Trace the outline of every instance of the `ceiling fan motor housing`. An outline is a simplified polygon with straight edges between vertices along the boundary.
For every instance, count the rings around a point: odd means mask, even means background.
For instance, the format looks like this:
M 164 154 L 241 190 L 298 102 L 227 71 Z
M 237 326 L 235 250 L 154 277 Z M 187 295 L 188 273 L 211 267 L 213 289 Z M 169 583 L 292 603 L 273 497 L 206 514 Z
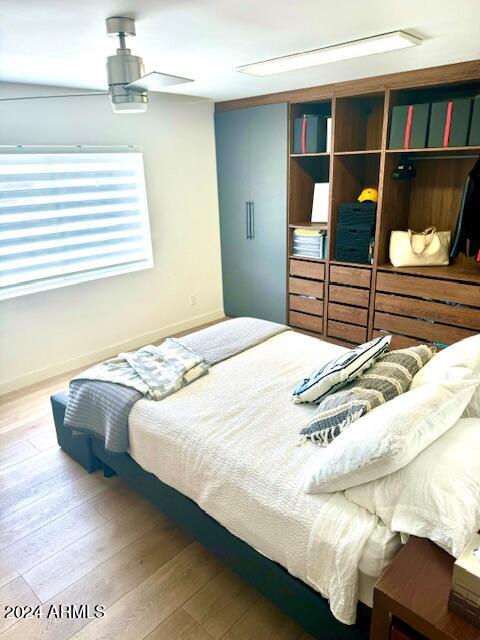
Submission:
M 110 96 L 114 110 L 128 110 L 129 106 L 137 108 L 148 103 L 148 92 L 126 87 L 129 83 L 138 79 L 144 75 L 144 67 L 142 58 L 131 54 L 131 49 L 125 48 L 125 35 L 135 35 L 135 24 L 133 18 L 113 17 L 107 20 L 107 33 L 112 36 L 119 36 L 120 45 L 115 54 L 107 58 L 107 73 Z
M 107 57 L 107 74 L 111 101 L 115 111 L 118 106 L 118 111 L 122 110 L 127 110 L 129 105 L 148 105 L 148 95 L 146 91 L 141 91 L 126 87 L 128 84 L 141 77 L 144 73 L 144 69 L 142 60 L 139 56 L 131 55 L 130 50 L 126 49 L 118 49 L 116 55 Z

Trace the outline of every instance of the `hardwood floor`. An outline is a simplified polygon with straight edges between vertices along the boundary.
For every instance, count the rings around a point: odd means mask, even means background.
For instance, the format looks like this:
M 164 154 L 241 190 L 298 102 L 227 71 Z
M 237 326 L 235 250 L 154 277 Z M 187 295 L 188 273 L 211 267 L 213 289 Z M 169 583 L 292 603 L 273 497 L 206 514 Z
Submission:
M 67 386 L 71 373 L 0 398 L 0 640 L 171 640 L 311 640 L 311 636 L 171 523 L 155 508 L 116 477 L 104 479 L 100 473 L 90 475 L 58 448 L 49 403 L 49 394 Z M 51 605 L 90 605 L 90 616 L 96 604 L 105 607 L 104 618 L 23 619 L 18 621 L 4 618 L 6 605 L 41 605 L 45 614 Z

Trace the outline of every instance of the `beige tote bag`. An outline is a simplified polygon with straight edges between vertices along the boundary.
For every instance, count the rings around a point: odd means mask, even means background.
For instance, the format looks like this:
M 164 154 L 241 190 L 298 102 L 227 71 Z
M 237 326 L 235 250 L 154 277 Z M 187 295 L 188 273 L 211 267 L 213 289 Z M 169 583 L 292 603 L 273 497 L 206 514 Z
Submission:
M 408 231 L 392 231 L 390 239 L 390 260 L 393 266 L 399 267 L 406 266 L 436 266 L 449 264 L 449 254 L 451 239 L 451 231 L 437 231 L 435 227 L 430 227 L 421 232 L 416 232 L 409 229 Z

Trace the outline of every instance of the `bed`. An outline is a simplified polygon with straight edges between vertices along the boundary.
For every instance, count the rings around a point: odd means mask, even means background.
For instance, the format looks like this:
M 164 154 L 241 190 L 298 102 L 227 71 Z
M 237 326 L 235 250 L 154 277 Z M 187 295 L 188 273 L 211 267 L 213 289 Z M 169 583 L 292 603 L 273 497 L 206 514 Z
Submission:
M 344 348 L 292 331 L 285 331 L 212 367 L 208 375 L 159 402 L 142 399 L 135 404 L 129 416 L 129 449 L 127 454 L 108 453 L 99 439 L 73 436 L 63 423 L 67 395 L 57 393 L 52 400 L 59 445 L 90 470 L 106 466 L 156 503 L 159 508 L 232 566 L 236 571 L 321 639 L 367 638 L 374 583 L 401 545 L 400 537 L 387 529 L 377 516 L 346 499 L 344 493 L 307 495 L 303 489 L 303 470 L 315 447 L 311 442 L 298 446 L 298 429 L 312 410 L 312 406 L 291 403 L 291 390 L 306 373 L 343 352 Z

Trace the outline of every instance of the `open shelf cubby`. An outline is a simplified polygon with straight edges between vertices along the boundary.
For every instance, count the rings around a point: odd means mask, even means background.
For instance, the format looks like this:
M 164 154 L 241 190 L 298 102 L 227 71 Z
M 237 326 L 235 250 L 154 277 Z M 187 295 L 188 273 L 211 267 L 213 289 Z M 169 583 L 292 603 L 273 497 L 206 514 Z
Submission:
M 295 224 L 304 223 L 310 221 L 313 201 L 314 185 L 318 182 L 329 182 L 330 170 L 330 158 L 328 155 L 317 157 L 293 157 L 290 161 L 290 182 L 289 205 L 289 224 Z
M 409 158 L 417 172 L 414 178 L 403 180 L 396 180 L 391 177 L 400 159 L 396 154 L 388 154 L 385 163 L 385 173 L 382 212 L 378 242 L 378 262 L 383 265 L 388 262 L 389 237 L 392 231 L 398 229 L 410 229 L 421 231 L 430 226 L 436 227 L 440 231 L 449 230 L 454 231 L 461 204 L 461 198 L 467 175 L 476 161 L 476 154 L 450 156 L 446 154 L 440 157 L 436 155 L 426 156 L 412 154 Z M 473 258 L 466 258 L 461 254 L 454 264 L 469 266 L 474 270 L 476 269 Z M 478 270 L 480 276 L 480 264 Z
M 357 152 L 373 150 L 380 150 L 382 142 L 383 119 L 385 98 L 383 93 L 360 96 L 338 97 L 335 103 L 335 137 L 334 152 Z
M 389 149 L 389 142 L 391 130 L 392 116 L 392 111 L 395 106 L 424 104 L 430 104 L 464 98 L 473 98 L 480 94 L 480 81 L 462 83 L 460 82 L 436 86 L 419 87 L 400 89 L 391 91 L 389 100 L 390 108 L 387 131 L 387 153 L 401 153 L 403 149 Z M 431 116 L 430 111 L 426 132 L 425 145 L 420 148 L 408 149 L 409 153 L 436 154 L 434 153 L 447 154 L 459 154 L 466 153 L 479 148 L 466 145 L 458 147 L 428 147 L 428 130 L 430 126 Z
M 299 118 L 305 115 L 318 115 L 331 118 L 332 114 L 332 100 L 324 100 L 326 101 L 312 102 L 305 102 L 293 104 L 290 105 L 290 128 L 291 132 L 290 139 L 290 157 L 295 158 L 313 158 L 330 157 L 330 150 L 323 150 L 313 153 L 294 153 L 294 145 L 293 141 L 294 133 L 294 122 L 295 118 Z
M 355 202 L 363 189 L 367 187 L 379 188 L 379 181 L 380 153 L 375 154 L 359 154 L 335 156 L 334 159 L 331 212 L 330 225 L 330 256 L 335 259 L 335 245 L 336 229 L 340 205 L 346 203 Z

